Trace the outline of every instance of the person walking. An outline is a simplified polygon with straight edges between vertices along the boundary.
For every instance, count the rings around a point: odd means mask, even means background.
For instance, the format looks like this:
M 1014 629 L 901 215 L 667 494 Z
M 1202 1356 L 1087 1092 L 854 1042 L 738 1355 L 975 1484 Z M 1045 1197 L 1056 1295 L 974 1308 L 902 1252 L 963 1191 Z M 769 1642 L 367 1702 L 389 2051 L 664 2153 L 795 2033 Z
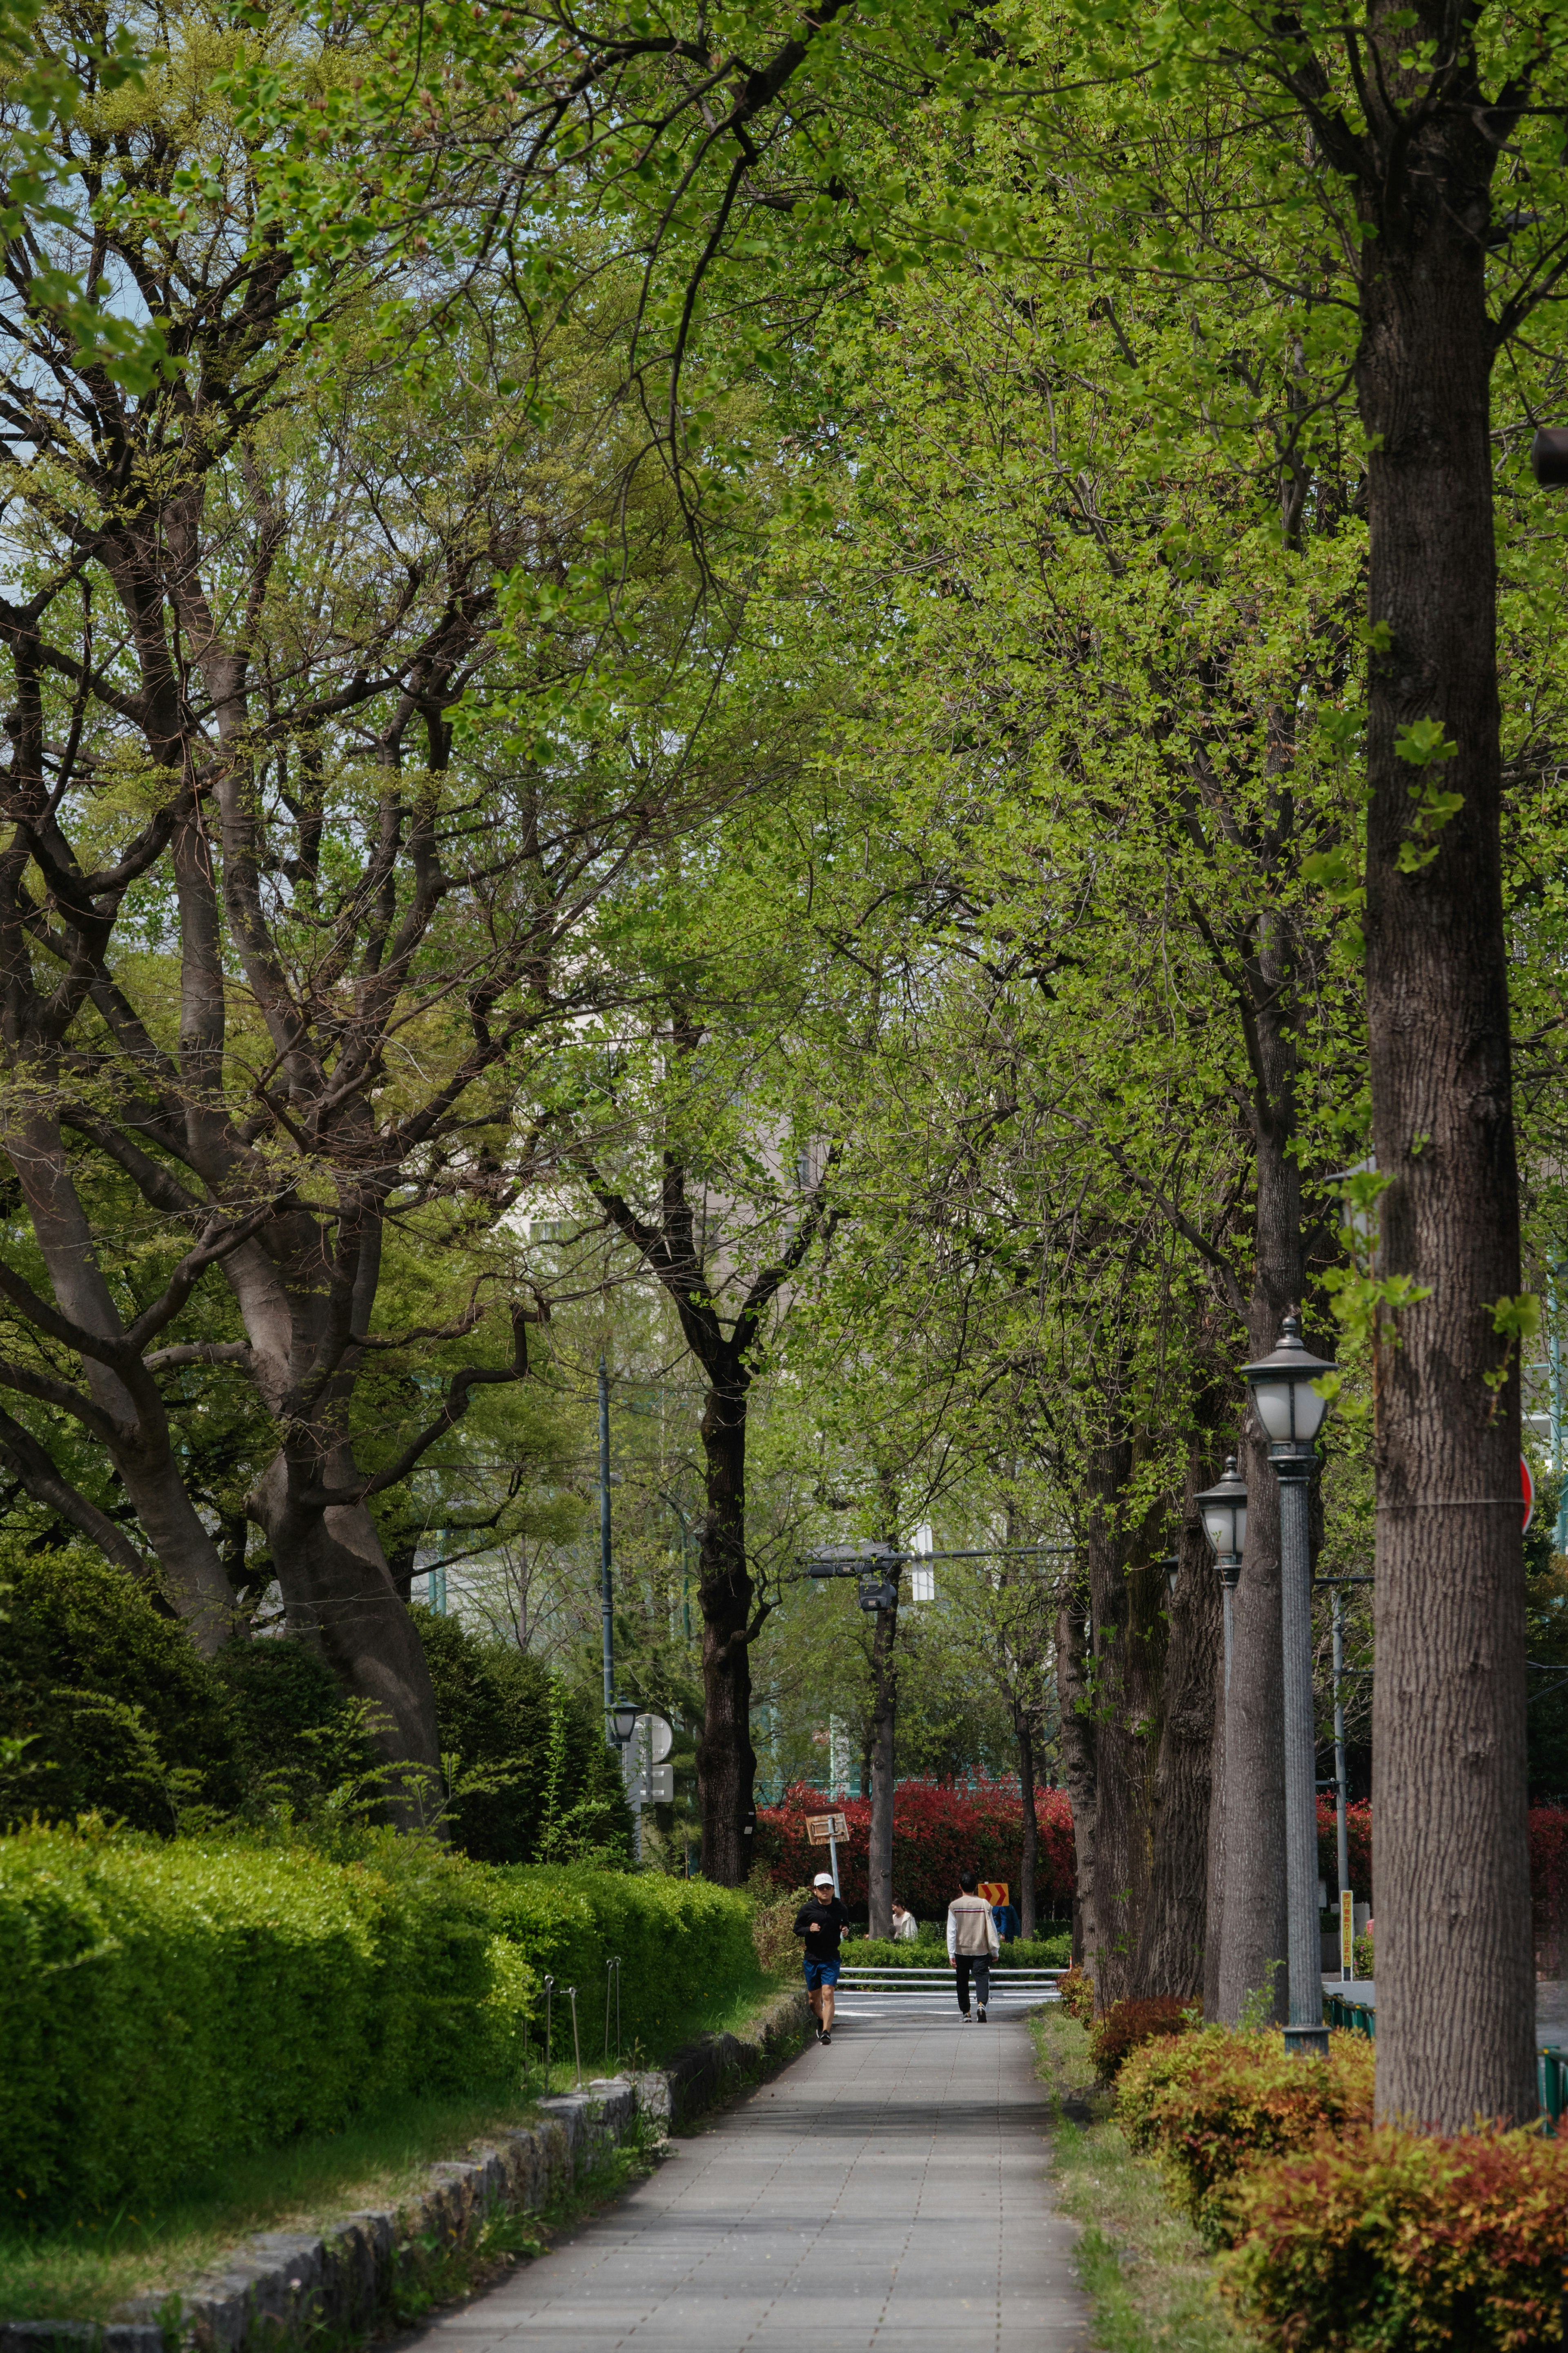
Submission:
M 816 2041 L 825 2046 L 830 2045 L 836 1991 L 840 1968 L 840 1941 L 849 1924 L 847 1911 L 835 1892 L 831 1874 L 825 1872 L 816 1875 L 812 1899 L 796 1913 L 793 1932 L 805 1940 L 804 1967 L 810 2004 L 817 2018 Z
M 979 2022 L 986 2023 L 990 1963 L 999 1954 L 999 1940 L 991 1905 L 977 1892 L 977 1873 L 966 1871 L 960 1878 L 961 1894 L 950 1905 L 947 1917 L 947 1947 L 950 1963 L 955 1969 L 958 2005 L 964 2021 L 970 2019 L 970 1977 L 973 1969 Z

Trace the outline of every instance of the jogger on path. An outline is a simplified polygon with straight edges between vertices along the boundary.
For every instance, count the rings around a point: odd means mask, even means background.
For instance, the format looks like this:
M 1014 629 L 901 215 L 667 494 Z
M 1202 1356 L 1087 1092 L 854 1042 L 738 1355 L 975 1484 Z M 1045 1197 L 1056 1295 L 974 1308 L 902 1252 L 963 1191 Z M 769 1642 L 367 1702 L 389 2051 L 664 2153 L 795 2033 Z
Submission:
M 969 1871 L 960 1875 L 961 1894 L 950 1905 L 947 1920 L 947 1947 L 950 1962 L 955 1970 L 958 2006 L 965 2021 L 970 2019 L 970 1972 L 974 1971 L 979 2022 L 986 2022 L 990 1962 L 999 1954 L 999 1940 L 991 1907 L 977 1893 L 977 1873 Z
M 819 1872 L 815 1880 L 813 1899 L 797 1913 L 793 1931 L 805 1940 L 804 1967 L 811 2008 L 818 2018 L 817 2041 L 826 2046 L 830 2043 L 834 2014 L 835 1992 L 840 1970 L 840 1939 L 849 1923 L 847 1909 L 833 1891 L 832 1874 Z

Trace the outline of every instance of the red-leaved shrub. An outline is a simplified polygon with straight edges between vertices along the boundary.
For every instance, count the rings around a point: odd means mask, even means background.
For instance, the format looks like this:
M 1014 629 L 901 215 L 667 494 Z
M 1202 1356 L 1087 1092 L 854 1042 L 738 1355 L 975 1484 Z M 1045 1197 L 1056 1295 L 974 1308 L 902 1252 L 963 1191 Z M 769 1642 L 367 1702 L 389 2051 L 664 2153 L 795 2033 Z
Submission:
M 1372 2124 L 1375 2045 L 1366 2037 L 1334 2031 L 1326 2063 L 1288 2054 L 1278 2033 L 1244 2033 L 1214 2028 L 1154 2041 L 1131 2053 L 1118 2078 L 1113 2112 L 1133 2149 L 1158 2157 L 1173 2194 L 1209 2243 L 1226 2243 L 1234 2234 L 1229 2210 L 1238 2169 L 1261 2157 L 1301 2150 L 1325 2127 L 1337 2132 Z
M 1058 1992 L 1060 2004 L 1069 2016 L 1086 2026 L 1091 2025 L 1094 2015 L 1094 1986 L 1092 1978 L 1075 1964 L 1058 1979 Z
M 959 1874 L 971 1868 L 984 1880 L 1006 1881 L 1016 1894 L 1021 1860 L 1023 1808 L 1016 1784 L 984 1781 L 972 1790 L 908 1779 L 895 1788 L 892 1852 L 893 1891 L 919 1920 L 941 1920 L 959 1889 Z M 867 1859 L 870 1809 L 868 1799 L 828 1799 L 803 1784 L 789 1788 L 783 1806 L 759 1810 L 755 1835 L 756 1857 L 769 1865 L 774 1883 L 787 1888 L 807 1883 L 823 1864 L 826 1850 L 811 1847 L 805 1833 L 806 1816 L 836 1810 L 847 1816 L 849 1837 L 839 1852 L 840 1884 L 852 1915 L 864 1916 L 868 1902 Z M 1036 1807 L 1039 1835 L 1037 1890 L 1041 1912 L 1047 1915 L 1068 1910 L 1075 1881 L 1071 1809 L 1064 1791 L 1038 1791 Z
M 1188 2031 L 1194 2022 L 1195 2001 L 1184 2001 L 1173 1996 L 1126 2000 L 1115 2003 L 1092 2028 L 1089 2040 L 1090 2053 L 1101 2082 L 1112 2083 L 1131 2052 L 1158 2037 L 1177 2035 Z
M 1482 2132 L 1447 2139 L 1383 2127 L 1321 2140 L 1308 2152 L 1259 2163 L 1234 2184 L 1227 2202 L 1233 2248 L 1220 2258 L 1221 2287 L 1265 2345 L 1289 2353 L 1512 2353 L 1562 2344 L 1563 2268 L 1568 2257 L 1568 2142 L 1545 2140 L 1525 2132 Z

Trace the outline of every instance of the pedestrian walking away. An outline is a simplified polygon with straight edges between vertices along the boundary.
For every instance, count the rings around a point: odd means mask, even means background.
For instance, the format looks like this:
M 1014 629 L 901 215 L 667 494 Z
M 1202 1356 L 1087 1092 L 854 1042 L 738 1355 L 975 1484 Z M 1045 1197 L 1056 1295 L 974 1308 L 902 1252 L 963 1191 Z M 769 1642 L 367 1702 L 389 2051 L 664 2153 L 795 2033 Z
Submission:
M 830 2045 L 834 2016 L 835 1990 L 839 1978 L 841 1937 L 849 1924 L 847 1911 L 834 1891 L 831 1874 L 820 1872 L 815 1879 L 813 1898 L 796 1914 L 793 1931 L 805 1941 L 804 1967 L 810 2004 L 818 2021 L 816 2037 L 822 2045 Z
M 966 2022 L 970 2018 L 970 1978 L 973 1971 L 979 2023 L 986 2023 L 990 1963 L 999 1953 L 999 1940 L 991 1905 L 977 1892 L 977 1873 L 966 1871 L 960 1878 L 961 1894 L 950 1905 L 947 1917 L 947 1949 L 951 1966 L 954 1967 L 958 2006 Z

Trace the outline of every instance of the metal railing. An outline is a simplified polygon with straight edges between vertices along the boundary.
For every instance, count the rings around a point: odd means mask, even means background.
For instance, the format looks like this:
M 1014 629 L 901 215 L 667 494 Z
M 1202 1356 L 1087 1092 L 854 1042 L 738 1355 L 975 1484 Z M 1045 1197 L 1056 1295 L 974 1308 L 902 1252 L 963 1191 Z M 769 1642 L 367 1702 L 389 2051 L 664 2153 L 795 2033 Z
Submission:
M 901 1991 L 924 1994 L 952 1989 L 954 1970 L 945 1966 L 907 1968 L 846 1963 L 841 1967 L 838 1992 L 859 1991 L 881 1995 Z M 994 2005 L 1004 1994 L 1037 2003 L 1058 1999 L 1058 1983 L 1065 1970 L 1055 1968 L 993 1967 L 990 1972 L 990 2001 Z
M 1537 2060 L 1539 2098 L 1542 2109 L 1549 2120 L 1554 2137 L 1562 2128 L 1561 2121 L 1568 2105 L 1568 2046 L 1546 2045 L 1540 2048 Z
M 1369 2039 L 1375 2040 L 1376 2029 L 1375 2005 L 1356 1999 L 1352 1995 L 1334 1991 L 1325 1985 L 1323 1997 L 1324 2022 L 1330 2027 L 1358 2032 Z

